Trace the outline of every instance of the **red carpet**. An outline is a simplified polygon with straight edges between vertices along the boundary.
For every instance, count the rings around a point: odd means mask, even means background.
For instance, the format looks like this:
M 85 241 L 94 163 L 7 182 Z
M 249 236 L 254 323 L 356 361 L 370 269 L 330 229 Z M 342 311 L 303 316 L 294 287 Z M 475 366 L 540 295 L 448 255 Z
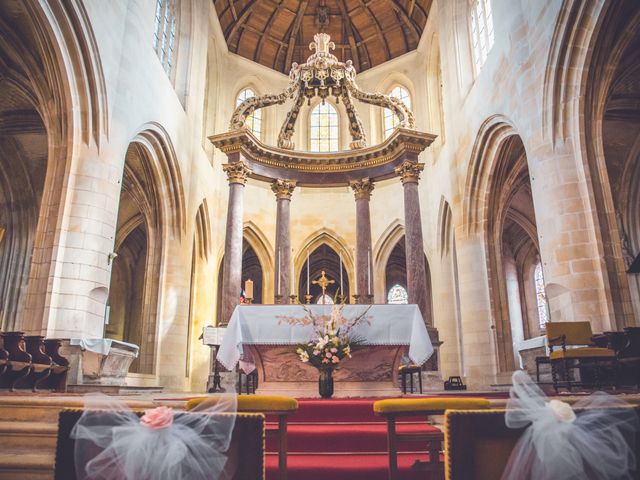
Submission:
M 387 429 L 385 419 L 374 415 L 372 407 L 374 399 L 352 399 L 318 400 L 299 400 L 299 411 L 289 418 L 288 439 L 288 480 L 388 480 Z M 417 459 L 428 461 L 428 455 L 419 451 L 425 446 L 414 442 L 399 443 L 398 461 L 400 473 L 399 478 L 403 480 L 439 480 L 439 476 L 429 473 L 412 471 L 411 467 Z M 275 439 L 270 438 L 267 442 L 267 480 L 278 480 L 277 465 L 277 449 Z M 398 425 L 398 431 L 422 431 L 435 429 L 416 417 L 416 421 L 406 421 Z M 273 419 L 268 419 L 268 428 L 274 428 Z

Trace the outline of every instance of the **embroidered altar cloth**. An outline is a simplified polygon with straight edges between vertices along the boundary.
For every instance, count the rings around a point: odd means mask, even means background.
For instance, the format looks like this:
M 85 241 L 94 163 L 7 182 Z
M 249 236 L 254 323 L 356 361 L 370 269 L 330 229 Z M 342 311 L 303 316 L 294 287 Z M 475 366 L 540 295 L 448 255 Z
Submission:
M 243 354 L 243 345 L 293 345 L 306 342 L 312 339 L 314 332 L 312 323 L 303 321 L 308 315 L 303 306 L 297 305 L 239 305 L 234 310 L 216 359 L 229 370 L 234 369 Z M 366 312 L 366 320 L 355 327 L 351 334 L 352 338 L 358 338 L 363 345 L 409 345 L 408 356 L 414 364 L 421 365 L 430 358 L 434 350 L 421 314 L 417 305 L 345 305 L 341 314 L 348 320 L 354 319 Z M 328 319 L 331 314 L 332 305 L 308 305 L 307 307 L 317 319 L 324 316 Z

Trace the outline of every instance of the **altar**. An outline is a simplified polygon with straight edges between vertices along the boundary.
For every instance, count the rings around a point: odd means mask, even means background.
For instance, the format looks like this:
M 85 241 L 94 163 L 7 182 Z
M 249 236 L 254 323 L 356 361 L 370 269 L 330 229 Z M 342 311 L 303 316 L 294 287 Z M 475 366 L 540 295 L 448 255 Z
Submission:
M 239 362 L 246 374 L 256 370 L 259 382 L 258 393 L 289 395 L 300 397 L 318 396 L 318 371 L 313 367 L 301 361 L 295 351 L 295 345 L 307 342 L 312 339 L 314 331 L 309 312 L 318 320 L 329 319 L 334 306 L 330 305 L 239 305 L 234 311 L 220 346 L 217 357 L 218 362 L 229 370 L 233 370 Z M 405 361 L 420 365 L 424 364 L 434 352 L 425 323 L 416 305 L 344 305 L 341 314 L 349 320 L 365 313 L 365 320 L 352 330 L 351 337 L 359 340 L 359 345 L 350 359 L 346 360 L 334 373 L 335 385 L 335 396 L 382 396 L 399 394 L 398 367 Z

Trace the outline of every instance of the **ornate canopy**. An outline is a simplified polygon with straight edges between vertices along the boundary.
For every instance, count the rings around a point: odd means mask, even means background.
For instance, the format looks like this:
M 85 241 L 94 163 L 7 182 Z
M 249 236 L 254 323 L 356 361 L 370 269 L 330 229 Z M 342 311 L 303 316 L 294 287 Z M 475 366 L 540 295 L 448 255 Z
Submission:
M 289 75 L 290 79 L 288 86 L 282 93 L 247 98 L 237 107 L 230 122 L 229 132 L 209 137 L 213 144 L 227 154 L 232 162 L 234 155 L 241 155 L 252 172 L 251 176 L 262 180 L 289 179 L 297 181 L 299 185 L 324 186 L 348 185 L 350 181 L 366 178 L 374 180 L 388 178 L 394 175 L 394 169 L 406 160 L 417 162 L 417 156 L 435 140 L 435 135 L 415 131 L 415 118 L 410 109 L 399 99 L 379 93 L 371 93 L 361 90 L 356 83 L 356 72 L 351 61 L 341 62 L 329 51 L 335 47 L 326 33 L 315 34 L 309 49 L 316 50 L 303 65 L 293 64 Z M 342 99 L 349 121 L 349 126 L 352 139 L 349 150 L 330 153 L 315 153 L 294 151 L 293 136 L 297 117 L 303 104 L 316 97 L 322 98 L 323 103 L 327 97 L 334 97 L 338 105 Z M 362 123 L 353 104 L 353 99 L 392 110 L 399 120 L 398 127 L 390 137 L 377 146 L 367 147 Z M 245 125 L 246 119 L 257 109 L 283 103 L 290 99 L 294 101 L 279 134 L 277 147 L 268 146 L 260 142 Z

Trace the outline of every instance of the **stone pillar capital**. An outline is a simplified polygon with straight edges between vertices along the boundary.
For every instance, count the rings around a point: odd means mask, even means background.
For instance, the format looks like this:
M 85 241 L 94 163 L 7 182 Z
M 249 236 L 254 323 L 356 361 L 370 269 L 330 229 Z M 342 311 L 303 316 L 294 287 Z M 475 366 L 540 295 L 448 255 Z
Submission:
M 412 183 L 418 183 L 420 177 L 420 173 L 424 170 L 425 164 L 423 163 L 419 163 L 406 160 L 399 166 L 395 168 L 395 173 L 400 177 L 403 184 Z
M 350 187 L 353 189 L 356 200 L 362 200 L 360 199 L 369 200 L 372 192 L 374 189 L 374 183 L 368 178 L 364 178 L 360 180 L 354 180 L 349 182 Z
M 293 192 L 297 184 L 296 180 L 291 180 L 275 179 L 271 184 L 271 188 L 275 195 L 277 200 L 285 199 L 286 200 L 290 200 Z
M 248 177 L 252 172 L 243 161 L 234 162 L 222 165 L 224 171 L 227 175 L 229 184 L 238 184 L 245 185 Z

